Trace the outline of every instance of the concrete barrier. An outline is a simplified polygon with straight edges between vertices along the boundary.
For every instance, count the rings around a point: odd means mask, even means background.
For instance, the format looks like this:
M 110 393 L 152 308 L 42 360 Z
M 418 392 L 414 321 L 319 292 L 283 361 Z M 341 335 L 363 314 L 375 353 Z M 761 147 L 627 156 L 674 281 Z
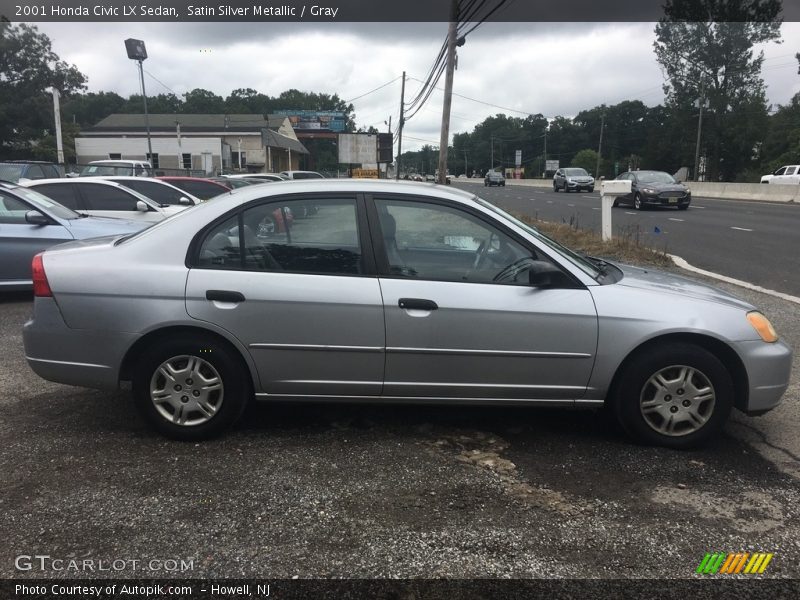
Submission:
M 692 193 L 693 198 L 711 198 L 777 202 L 800 203 L 800 185 L 763 184 L 755 183 L 723 183 L 701 182 L 686 182 Z M 552 179 L 506 179 L 506 185 L 520 186 L 552 189 Z M 463 181 L 470 182 L 483 183 L 478 179 L 459 180 L 454 180 L 459 183 Z M 598 182 L 596 189 L 600 187 Z

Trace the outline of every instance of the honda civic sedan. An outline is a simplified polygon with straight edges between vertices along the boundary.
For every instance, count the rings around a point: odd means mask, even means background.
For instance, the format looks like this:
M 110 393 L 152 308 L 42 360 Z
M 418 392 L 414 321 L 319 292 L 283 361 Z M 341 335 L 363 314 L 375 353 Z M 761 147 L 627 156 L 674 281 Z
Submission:
M 311 180 L 241 188 L 221 202 L 207 202 L 135 234 L 104 240 L 74 242 L 46 251 L 33 259 L 34 314 L 24 327 L 25 354 L 32 369 L 44 379 L 73 385 L 112 389 L 130 381 L 136 406 L 157 431 L 177 439 L 194 440 L 216 435 L 233 425 L 249 401 L 342 399 L 377 402 L 456 403 L 609 408 L 634 439 L 680 449 L 703 443 L 719 431 L 733 408 L 756 416 L 776 406 L 788 384 L 792 353 L 760 311 L 734 296 L 684 278 L 580 256 L 477 196 L 462 191 L 410 182 Z M 315 217 L 296 220 L 282 231 L 261 228 L 277 209 L 317 205 Z

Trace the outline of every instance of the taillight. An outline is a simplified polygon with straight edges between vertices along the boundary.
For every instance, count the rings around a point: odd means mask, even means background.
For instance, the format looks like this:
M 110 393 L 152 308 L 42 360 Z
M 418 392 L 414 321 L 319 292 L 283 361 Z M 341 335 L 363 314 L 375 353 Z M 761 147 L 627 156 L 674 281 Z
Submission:
M 52 292 L 48 283 L 43 264 L 43 256 L 41 252 L 40 254 L 35 255 L 32 262 L 32 273 L 34 296 L 39 297 L 52 297 Z

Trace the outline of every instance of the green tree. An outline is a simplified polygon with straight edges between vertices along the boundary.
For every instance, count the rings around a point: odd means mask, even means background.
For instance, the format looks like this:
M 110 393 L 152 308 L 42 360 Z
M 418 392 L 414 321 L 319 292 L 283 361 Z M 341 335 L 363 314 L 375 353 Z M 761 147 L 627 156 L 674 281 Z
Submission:
M 85 87 L 86 78 L 77 68 L 62 61 L 52 50 L 50 39 L 33 26 L 22 23 L 13 25 L 6 20 L 0 20 L 0 159 L 19 158 L 28 158 L 41 137 L 51 134 L 54 124 L 51 97 L 46 88 L 55 87 L 66 98 Z M 49 158 L 55 160 L 55 154 Z
M 656 26 L 655 55 L 668 79 L 664 87 L 667 98 L 666 102 L 674 117 L 685 122 L 685 137 L 692 139 L 698 125 L 688 126 L 697 110 L 693 105 L 701 97 L 708 101 L 708 110 L 704 113 L 703 126 L 704 154 L 706 158 L 706 178 L 710 180 L 732 180 L 755 159 L 754 151 L 766 124 L 767 110 L 763 79 L 759 76 L 764 58 L 763 50 L 754 54 L 753 45 L 780 39 L 780 14 L 781 4 L 779 0 L 750 0 L 739 2 L 721 2 L 717 0 L 666 0 L 665 15 Z M 694 159 L 690 144 L 683 140 L 676 148 L 683 163 L 693 165 Z
M 598 155 L 596 151 L 591 149 L 583 149 L 576 153 L 570 163 L 570 167 L 577 167 L 585 169 L 588 173 L 593 174 L 597 165 L 597 159 Z
M 208 90 L 197 88 L 183 94 L 184 102 L 181 108 L 181 112 L 187 114 L 218 114 L 225 113 L 225 102 L 223 98 Z

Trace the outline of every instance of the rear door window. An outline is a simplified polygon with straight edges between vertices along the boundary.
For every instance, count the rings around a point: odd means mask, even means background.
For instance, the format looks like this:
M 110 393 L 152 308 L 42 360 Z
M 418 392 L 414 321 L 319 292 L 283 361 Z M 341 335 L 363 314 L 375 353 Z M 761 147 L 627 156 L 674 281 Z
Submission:
M 39 192 L 62 205 L 73 210 L 85 210 L 85 207 L 76 194 L 75 186 L 67 184 L 59 184 L 53 183 L 34 186 L 35 191 Z
M 82 196 L 86 205 L 86 210 L 105 211 L 125 211 L 132 212 L 137 211 L 137 198 L 126 192 L 112 185 L 100 185 L 84 183 L 78 185 Z

